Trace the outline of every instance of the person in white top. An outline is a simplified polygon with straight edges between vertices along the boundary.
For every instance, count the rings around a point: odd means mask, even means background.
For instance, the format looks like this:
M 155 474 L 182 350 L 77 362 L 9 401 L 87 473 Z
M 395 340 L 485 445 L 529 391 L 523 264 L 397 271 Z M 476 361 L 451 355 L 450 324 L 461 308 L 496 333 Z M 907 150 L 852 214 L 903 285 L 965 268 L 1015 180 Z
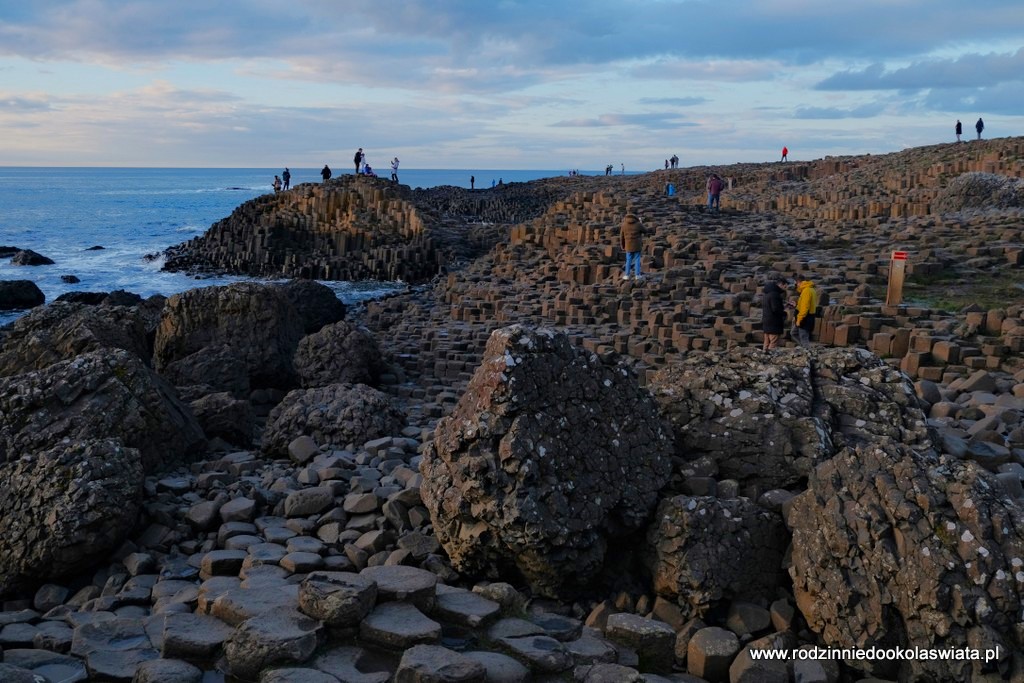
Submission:
M 391 181 L 397 183 L 398 181 L 398 177 L 397 173 L 399 166 L 399 160 L 397 156 L 391 161 Z

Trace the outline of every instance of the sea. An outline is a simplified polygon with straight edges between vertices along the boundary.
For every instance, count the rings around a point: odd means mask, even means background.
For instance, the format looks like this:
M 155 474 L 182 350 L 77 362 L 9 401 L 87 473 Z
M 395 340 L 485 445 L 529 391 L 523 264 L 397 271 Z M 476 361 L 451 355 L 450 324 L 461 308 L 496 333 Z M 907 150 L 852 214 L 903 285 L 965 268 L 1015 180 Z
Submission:
M 241 203 L 272 190 L 273 179 L 283 168 L 82 168 L 0 167 L 0 245 L 34 250 L 56 262 L 45 266 L 12 266 L 9 259 L 0 259 L 0 280 L 32 280 L 42 289 L 48 302 L 69 291 L 103 292 L 123 289 L 145 297 L 155 294 L 171 295 L 185 290 L 253 279 L 237 276 L 195 278 L 183 273 L 162 272 L 163 258 L 144 258 L 204 233 L 213 223 L 228 216 Z M 399 183 L 424 188 L 448 185 L 469 188 L 472 176 L 478 189 L 496 183 L 520 182 L 567 174 L 549 170 L 399 169 Z M 351 304 L 377 298 L 405 287 L 404 283 L 370 282 L 325 282 L 342 301 Z M 291 183 L 320 182 L 320 168 L 292 168 Z M 0 311 L 0 326 L 23 315 L 25 311 Z M 61 280 L 67 274 L 81 280 L 73 285 Z M 351 170 L 342 166 L 333 169 L 336 176 Z M 378 170 L 378 174 L 388 178 L 391 168 Z

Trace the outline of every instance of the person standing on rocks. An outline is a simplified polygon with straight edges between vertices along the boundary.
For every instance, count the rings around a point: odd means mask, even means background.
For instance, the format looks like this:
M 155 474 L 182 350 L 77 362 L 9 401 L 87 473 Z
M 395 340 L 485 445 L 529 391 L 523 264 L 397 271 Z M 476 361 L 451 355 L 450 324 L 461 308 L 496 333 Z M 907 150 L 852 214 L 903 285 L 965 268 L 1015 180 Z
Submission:
M 397 174 L 400 162 L 397 156 L 391 161 L 391 181 L 398 184 L 398 176 Z
M 961 138 L 962 132 L 962 122 L 958 119 L 955 126 L 955 131 L 957 142 L 962 142 Z
M 806 348 L 810 346 L 810 340 L 814 329 L 818 299 L 817 292 L 812 281 L 808 279 L 804 279 L 797 284 L 796 289 L 798 296 L 796 307 L 796 315 L 793 333 L 794 338 L 802 347 Z
M 980 140 L 982 132 L 984 129 L 984 122 L 980 116 L 975 126 L 977 133 L 977 139 Z
M 724 187 L 724 183 L 718 174 L 712 173 L 707 182 L 706 188 L 708 195 L 707 207 L 709 211 L 720 212 L 720 196 L 721 192 Z
M 470 180 L 471 190 L 475 190 L 475 176 L 471 175 Z
M 625 253 L 625 267 L 622 279 L 627 281 L 630 277 L 631 266 L 634 273 L 634 279 L 639 282 L 642 278 L 641 273 L 641 257 L 642 239 L 644 232 L 643 224 L 640 218 L 630 212 L 624 218 L 621 226 L 620 239 L 620 245 Z
M 324 182 L 325 182 L 331 178 L 332 174 L 331 170 L 327 164 L 325 165 L 320 173 Z
M 361 166 L 365 156 L 361 147 L 357 151 L 354 156 L 355 173 L 357 176 L 360 172 Z
M 281 191 L 282 187 L 282 182 L 279 176 L 275 175 L 272 185 L 274 192 L 277 193 Z
M 784 298 L 785 289 L 788 284 L 787 278 L 779 275 L 768 282 L 763 289 L 762 298 L 762 327 L 764 335 L 762 350 L 767 351 L 776 349 L 780 338 L 784 330 L 786 316 Z
M 785 145 L 782 149 L 782 153 L 781 160 L 782 162 L 786 162 L 788 159 L 788 149 Z
M 283 182 L 283 189 L 288 190 L 290 186 L 290 180 L 291 176 L 289 168 L 286 167 L 283 172 L 281 177 Z

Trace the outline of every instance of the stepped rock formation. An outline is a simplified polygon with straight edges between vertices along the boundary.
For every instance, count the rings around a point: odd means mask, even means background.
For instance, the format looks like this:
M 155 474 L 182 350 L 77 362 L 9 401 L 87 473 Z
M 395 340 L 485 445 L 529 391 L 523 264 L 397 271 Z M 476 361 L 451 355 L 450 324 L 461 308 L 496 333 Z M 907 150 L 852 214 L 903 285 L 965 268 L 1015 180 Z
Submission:
M 492 333 L 482 363 L 451 416 L 441 419 L 420 467 L 424 478 L 422 494 L 438 537 L 456 569 L 474 575 L 521 575 L 536 593 L 549 596 L 573 595 L 600 572 L 609 545 L 642 527 L 669 475 L 671 443 L 650 398 L 637 388 L 631 374 L 573 349 L 564 335 L 515 325 Z

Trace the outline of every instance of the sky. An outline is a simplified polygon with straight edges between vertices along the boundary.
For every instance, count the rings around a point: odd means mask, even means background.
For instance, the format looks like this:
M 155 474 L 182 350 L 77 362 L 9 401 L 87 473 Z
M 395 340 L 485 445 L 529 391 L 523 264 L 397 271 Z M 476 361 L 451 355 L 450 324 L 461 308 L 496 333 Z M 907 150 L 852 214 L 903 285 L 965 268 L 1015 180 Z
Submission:
M 894 151 L 952 140 L 957 118 L 972 138 L 977 117 L 984 117 L 986 138 L 1024 135 L 1024 0 L 856 0 L 580 0 L 576 2 L 485 0 L 0 0 L 0 166 L 246 167 L 347 168 L 358 146 L 379 169 L 397 155 L 405 168 L 568 169 L 655 169 L 674 153 L 685 166 L 778 160 L 784 144 L 791 160 Z

